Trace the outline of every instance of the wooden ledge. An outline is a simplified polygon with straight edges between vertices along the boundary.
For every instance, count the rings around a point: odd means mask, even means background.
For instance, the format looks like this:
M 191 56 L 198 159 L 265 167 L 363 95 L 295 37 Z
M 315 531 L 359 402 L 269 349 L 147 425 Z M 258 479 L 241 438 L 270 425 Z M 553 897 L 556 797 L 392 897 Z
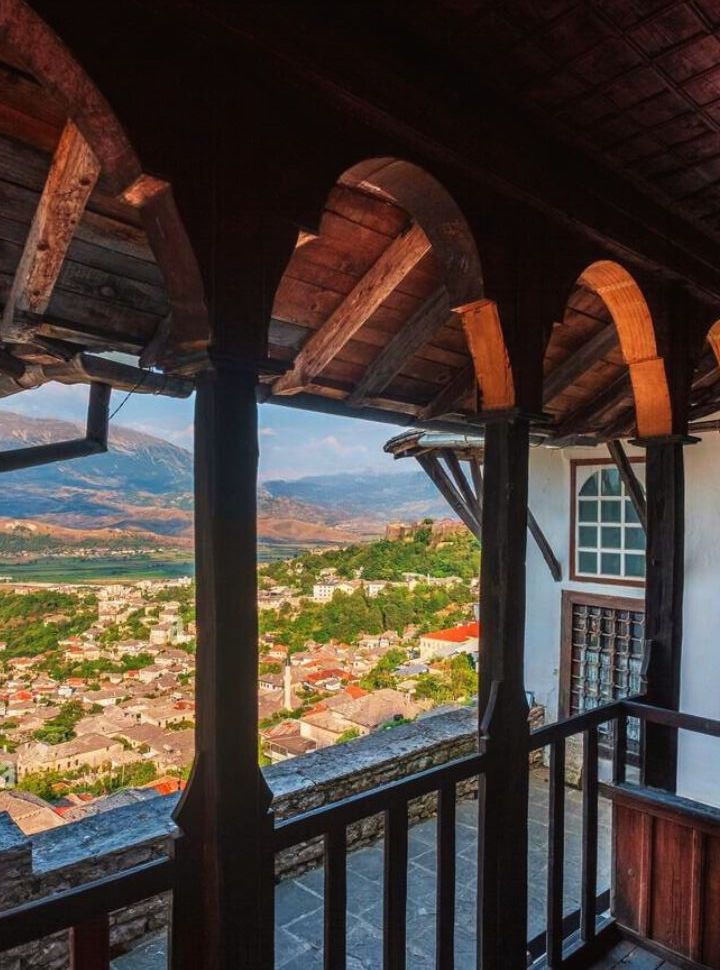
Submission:
M 614 803 L 643 810 L 658 817 L 677 819 L 681 816 L 685 818 L 710 827 L 716 832 L 720 824 L 720 808 L 702 803 L 693 799 L 658 789 L 627 783 L 616 784 L 600 783 L 599 792 Z

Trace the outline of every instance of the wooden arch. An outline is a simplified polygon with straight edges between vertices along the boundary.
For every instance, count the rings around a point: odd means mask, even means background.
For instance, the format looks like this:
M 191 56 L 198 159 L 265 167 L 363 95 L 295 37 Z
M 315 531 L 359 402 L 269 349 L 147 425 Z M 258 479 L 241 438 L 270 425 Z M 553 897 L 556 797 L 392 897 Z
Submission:
M 672 408 L 664 361 L 658 353 L 654 324 L 646 301 L 639 287 L 631 275 L 615 261 L 602 260 L 593 263 L 581 273 L 578 283 L 595 293 L 602 299 L 615 325 L 623 358 L 629 369 L 635 407 L 637 429 L 639 437 L 657 437 L 672 434 Z
M 203 344 L 208 332 L 203 280 L 193 250 L 179 215 L 168 183 L 144 173 L 140 162 L 110 105 L 59 37 L 23 0 L 0 0 L 0 40 L 27 69 L 66 109 L 69 121 L 58 150 L 68 148 L 70 156 L 85 158 L 91 169 L 96 164 L 109 190 L 138 210 L 148 240 L 165 280 L 171 312 L 166 331 L 157 335 L 144 363 L 162 363 L 169 343 L 193 351 Z M 61 158 L 58 167 L 67 161 Z
M 482 391 L 484 409 L 500 409 L 515 406 L 515 391 L 509 357 L 496 303 L 485 298 L 481 263 L 474 237 L 458 205 L 438 180 L 424 169 L 406 161 L 388 158 L 364 161 L 349 170 L 342 177 L 343 181 L 389 195 L 411 214 L 426 234 L 443 269 L 450 306 L 460 316 L 473 363 L 476 379 Z
M 339 180 L 343 184 L 358 187 L 390 197 L 409 213 L 426 235 L 438 260 L 443 268 L 445 284 L 451 306 L 455 307 L 483 297 L 482 269 L 474 237 L 458 205 L 438 180 L 424 169 L 410 162 L 389 158 L 377 158 L 364 161 L 348 169 Z
M 423 402 L 414 413 L 423 418 L 446 412 L 458 398 L 470 394 L 478 380 L 488 407 L 512 406 L 514 395 L 508 357 L 496 304 L 484 298 L 482 269 L 475 238 L 457 203 L 432 174 L 412 163 L 392 158 L 373 158 L 351 166 L 337 180 L 333 190 L 357 196 L 357 211 L 344 213 L 362 228 L 366 218 L 375 224 L 379 218 L 370 202 L 389 204 L 405 217 L 386 234 L 392 239 L 374 263 L 364 268 L 363 274 L 319 326 L 314 328 L 293 358 L 292 367 L 272 383 L 272 396 L 286 397 L 322 387 L 317 380 L 332 380 L 332 370 L 354 351 L 345 348 L 389 298 L 408 279 L 425 256 L 432 252 L 436 290 L 423 293 L 423 299 L 383 347 L 343 399 L 349 407 L 364 407 L 368 401 L 378 401 L 407 362 L 457 314 L 461 319 L 474 363 L 455 372 L 429 403 Z M 302 253 L 306 253 L 324 233 L 324 216 L 317 232 L 301 232 L 285 275 L 292 279 L 304 273 Z M 286 302 L 282 283 L 273 312 L 281 320 L 291 313 L 292 299 Z M 329 232 L 322 245 L 332 247 L 336 229 Z M 332 217 L 345 209 L 339 201 L 340 210 L 330 209 Z M 346 256 L 337 262 L 342 268 Z
M 707 334 L 707 340 L 718 364 L 720 367 L 720 320 L 716 320 L 713 324 Z

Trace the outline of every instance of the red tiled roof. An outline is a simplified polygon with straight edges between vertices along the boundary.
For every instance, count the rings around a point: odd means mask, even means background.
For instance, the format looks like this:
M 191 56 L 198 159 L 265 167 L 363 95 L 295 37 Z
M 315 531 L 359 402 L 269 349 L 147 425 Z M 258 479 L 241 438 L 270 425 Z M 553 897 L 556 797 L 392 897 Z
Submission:
M 185 789 L 186 783 L 184 780 L 168 776 L 160 778 L 142 787 L 152 788 L 161 795 L 168 795 Z
M 327 711 L 327 706 L 324 702 L 320 701 L 312 707 L 306 712 L 305 716 L 313 715 Z
M 455 627 L 428 633 L 424 635 L 427 639 L 448 641 L 454 643 L 462 643 L 472 638 L 479 638 L 480 634 L 480 625 L 478 621 Z
M 340 668 L 324 668 L 316 672 L 307 675 L 305 679 L 308 681 L 313 683 L 332 678 L 343 679 L 351 679 L 352 675 Z
M 356 699 L 365 696 L 368 692 L 364 689 L 356 685 L 350 684 L 345 689 L 344 693 L 350 697 Z

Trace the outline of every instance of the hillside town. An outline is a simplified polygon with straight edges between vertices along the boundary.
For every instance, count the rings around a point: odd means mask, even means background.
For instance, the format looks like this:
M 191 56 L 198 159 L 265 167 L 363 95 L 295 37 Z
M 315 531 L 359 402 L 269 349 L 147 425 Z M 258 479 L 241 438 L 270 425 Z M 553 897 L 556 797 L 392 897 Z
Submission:
M 0 589 L 0 804 L 29 832 L 76 819 L 120 798 L 183 788 L 194 754 L 195 593 L 191 578 L 94 585 L 3 584 Z M 442 707 L 472 703 L 479 646 L 479 625 L 472 608 L 477 596 L 476 571 L 468 535 L 457 523 L 427 521 L 410 525 L 392 524 L 381 542 L 331 551 L 319 551 L 260 568 L 259 757 L 264 765 L 419 719 Z M 440 558 L 436 576 L 400 568 L 419 546 Z M 393 578 L 378 578 L 357 562 L 379 557 L 375 570 Z M 448 573 L 454 564 L 463 575 Z

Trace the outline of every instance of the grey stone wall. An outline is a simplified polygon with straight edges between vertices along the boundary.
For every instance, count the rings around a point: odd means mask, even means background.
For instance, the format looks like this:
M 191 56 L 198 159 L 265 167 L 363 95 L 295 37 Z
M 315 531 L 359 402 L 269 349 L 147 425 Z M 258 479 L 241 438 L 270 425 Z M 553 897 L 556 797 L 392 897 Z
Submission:
M 138 802 L 26 838 L 5 813 L 0 813 L 0 910 L 75 886 L 163 855 L 175 827 L 171 817 L 179 796 L 174 795 Z M 477 712 L 470 708 L 432 717 L 271 766 L 264 771 L 274 795 L 273 807 L 277 819 L 286 818 L 470 753 L 477 749 Z M 128 948 L 135 940 L 166 925 L 169 915 L 167 898 L 158 897 L 111 915 L 111 945 L 114 955 Z M 68 966 L 67 933 L 62 933 L 0 956 L 0 970 L 64 970 Z M 323 847 L 315 841 L 277 855 L 276 872 L 278 878 L 296 875 L 320 862 Z M 353 848 L 376 840 L 382 834 L 382 819 L 378 815 L 348 829 L 348 844 Z M 410 803 L 410 823 L 435 814 L 435 796 L 429 795 Z M 459 787 L 459 797 L 472 797 L 477 784 L 470 780 Z M 542 708 L 531 711 L 531 727 L 542 724 Z
M 65 890 L 161 856 L 165 853 L 168 836 L 176 830 L 171 817 L 178 795 L 146 800 L 28 837 L 22 835 L 6 813 L 0 814 L 0 909 Z M 139 938 L 166 925 L 168 920 L 168 899 L 157 897 L 111 915 L 111 945 L 114 952 L 121 952 Z M 62 932 L 0 955 L 0 970 L 66 970 L 69 964 L 67 932 Z

